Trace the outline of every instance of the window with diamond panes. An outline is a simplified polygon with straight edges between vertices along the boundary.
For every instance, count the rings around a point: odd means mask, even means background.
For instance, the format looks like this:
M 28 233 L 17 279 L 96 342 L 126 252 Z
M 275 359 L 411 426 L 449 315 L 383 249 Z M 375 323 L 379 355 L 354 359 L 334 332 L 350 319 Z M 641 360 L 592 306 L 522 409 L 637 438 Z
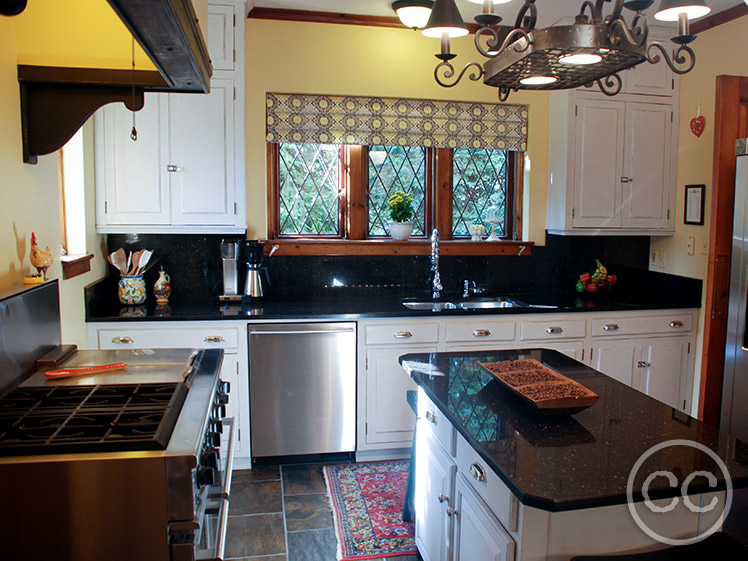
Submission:
M 280 144 L 279 155 L 279 193 L 280 235 L 309 235 L 313 236 L 340 235 L 341 157 L 342 146 L 336 145 L 314 144 L 293 144 L 286 143 Z
M 496 232 L 499 237 L 506 236 L 508 220 L 507 209 L 507 166 L 508 152 L 501 150 L 471 149 L 454 149 L 453 154 L 452 225 L 452 232 L 454 237 L 470 236 L 469 227 L 474 224 L 483 225 L 487 233 L 491 232 L 492 224 L 486 221 L 487 211 L 492 204 L 496 206 L 501 222 L 496 224 Z
M 413 196 L 413 236 L 425 236 L 425 221 L 426 149 L 422 147 L 373 146 L 369 148 L 367 201 L 368 213 L 368 236 L 387 236 L 389 231 L 387 224 L 391 221 L 388 209 L 388 199 L 394 192 L 400 190 Z

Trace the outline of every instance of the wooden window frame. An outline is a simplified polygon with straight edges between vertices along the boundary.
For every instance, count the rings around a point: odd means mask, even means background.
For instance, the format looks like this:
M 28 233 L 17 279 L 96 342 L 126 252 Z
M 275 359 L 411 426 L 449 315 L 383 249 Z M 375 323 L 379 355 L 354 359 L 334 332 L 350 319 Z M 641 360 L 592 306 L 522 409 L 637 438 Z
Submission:
M 341 235 L 307 237 L 299 235 L 280 235 L 280 212 L 278 196 L 280 143 L 267 143 L 267 210 L 268 240 L 279 246 L 277 255 L 427 255 L 430 251 L 429 236 L 413 237 L 405 242 L 379 238 L 367 238 L 368 230 L 367 190 L 368 186 L 368 146 L 351 145 L 342 151 L 342 189 L 340 209 Z M 506 204 L 512 218 L 506 226 L 506 238 L 498 242 L 474 242 L 466 238 L 452 239 L 452 149 L 427 149 L 426 154 L 425 230 L 429 233 L 434 227 L 440 231 L 442 255 L 530 255 L 533 242 L 520 241 L 522 234 L 523 153 L 510 151 L 507 166 L 507 183 Z

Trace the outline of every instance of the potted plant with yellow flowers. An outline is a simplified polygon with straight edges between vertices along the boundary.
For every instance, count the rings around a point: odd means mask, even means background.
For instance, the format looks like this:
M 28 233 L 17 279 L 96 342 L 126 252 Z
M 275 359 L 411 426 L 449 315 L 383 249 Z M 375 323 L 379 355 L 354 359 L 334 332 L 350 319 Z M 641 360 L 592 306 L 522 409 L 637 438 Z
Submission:
M 400 190 L 396 190 L 388 199 L 388 208 L 391 220 L 393 221 L 389 223 L 389 232 L 392 239 L 397 240 L 407 240 L 411 235 L 413 226 L 411 220 L 413 213 L 412 203 L 414 198 L 411 195 Z

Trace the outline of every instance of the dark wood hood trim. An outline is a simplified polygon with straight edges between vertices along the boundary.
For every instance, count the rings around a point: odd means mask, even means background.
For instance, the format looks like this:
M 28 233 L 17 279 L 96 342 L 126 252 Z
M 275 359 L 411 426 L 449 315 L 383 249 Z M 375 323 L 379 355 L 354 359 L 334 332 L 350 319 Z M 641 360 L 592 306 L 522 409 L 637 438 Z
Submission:
M 129 109 L 137 111 L 143 107 L 145 91 L 168 90 L 167 84 L 157 71 L 136 71 L 28 66 L 18 65 L 18 71 L 21 99 L 23 158 L 24 163 L 36 164 L 39 155 L 49 154 L 63 146 L 98 108 L 108 103 L 122 101 Z
M 188 92 L 208 93 L 212 68 L 206 44 L 202 36 L 191 0 L 108 0 L 108 2 L 161 73 L 170 88 Z

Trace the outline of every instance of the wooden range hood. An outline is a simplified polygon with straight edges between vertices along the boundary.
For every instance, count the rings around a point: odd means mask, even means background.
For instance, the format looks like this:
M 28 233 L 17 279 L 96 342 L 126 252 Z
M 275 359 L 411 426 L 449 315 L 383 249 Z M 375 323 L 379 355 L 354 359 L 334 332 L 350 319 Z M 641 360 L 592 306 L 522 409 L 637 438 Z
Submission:
M 107 0 L 116 13 L 155 65 L 158 71 L 138 71 L 19 65 L 18 70 L 21 98 L 23 157 L 25 163 L 36 164 L 38 156 L 51 153 L 63 146 L 98 108 L 110 102 L 121 101 L 130 109 L 136 111 L 143 108 L 145 91 L 166 91 L 208 93 L 212 69 L 206 45 L 201 33 L 191 0 Z

